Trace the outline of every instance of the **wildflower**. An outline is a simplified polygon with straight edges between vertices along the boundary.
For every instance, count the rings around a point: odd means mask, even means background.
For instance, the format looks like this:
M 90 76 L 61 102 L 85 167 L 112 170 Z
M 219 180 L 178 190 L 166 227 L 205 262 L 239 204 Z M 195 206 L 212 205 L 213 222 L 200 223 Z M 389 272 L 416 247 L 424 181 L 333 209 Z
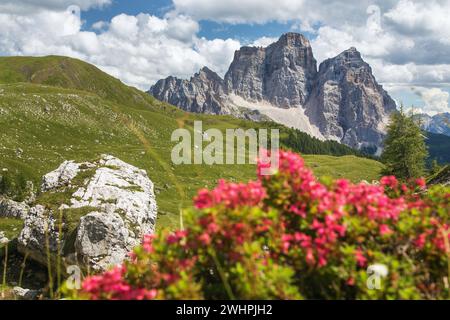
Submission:
M 355 252 L 355 256 L 358 266 L 363 267 L 366 265 L 367 261 L 366 257 L 363 254 L 361 249 L 357 249 Z
M 393 233 L 393 232 L 388 225 L 384 224 L 381 224 L 379 227 L 379 231 L 381 236 L 390 235 Z

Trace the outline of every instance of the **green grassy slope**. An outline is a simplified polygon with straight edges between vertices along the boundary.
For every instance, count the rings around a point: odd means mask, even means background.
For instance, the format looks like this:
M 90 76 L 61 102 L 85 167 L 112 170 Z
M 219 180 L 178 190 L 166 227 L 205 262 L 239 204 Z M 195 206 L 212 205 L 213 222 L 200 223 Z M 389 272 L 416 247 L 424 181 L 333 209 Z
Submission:
M 182 127 L 192 130 L 194 120 L 203 120 L 204 129 L 215 128 L 224 130 L 228 128 L 257 128 L 264 125 L 224 116 L 211 116 L 186 113 L 174 107 L 158 101 L 139 90 L 125 86 L 118 80 L 81 61 L 59 57 L 40 58 L 0 58 L 0 176 L 4 168 L 11 176 L 21 176 L 26 180 L 33 180 L 37 186 L 42 175 L 54 169 L 63 161 L 68 159 L 82 161 L 93 159 L 104 153 L 111 154 L 123 160 L 146 170 L 156 187 L 159 210 L 158 227 L 177 227 L 179 208 L 189 206 L 193 196 L 199 188 L 213 187 L 219 177 L 235 181 L 246 181 L 255 177 L 255 167 L 251 165 L 209 165 L 173 166 L 170 159 L 171 150 L 174 145 L 170 140 L 173 130 Z M 377 179 L 382 165 L 378 162 L 353 156 L 340 158 L 314 155 L 305 158 L 319 176 L 323 174 L 338 177 L 346 177 L 355 181 Z

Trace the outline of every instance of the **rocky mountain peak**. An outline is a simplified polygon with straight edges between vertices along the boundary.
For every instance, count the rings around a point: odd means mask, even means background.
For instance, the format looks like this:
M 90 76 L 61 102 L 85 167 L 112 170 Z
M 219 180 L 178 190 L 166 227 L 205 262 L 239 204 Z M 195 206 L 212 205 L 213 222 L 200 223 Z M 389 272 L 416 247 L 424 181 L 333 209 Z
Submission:
M 373 72 L 369 64 L 364 61 L 360 52 L 356 48 L 352 47 L 337 55 L 336 57 L 325 60 L 319 67 L 319 73 L 322 72 L 326 69 L 331 69 L 335 70 L 340 68 L 345 69 L 350 69 L 363 68 L 367 69 L 368 74 Z
M 396 107 L 395 103 L 378 83 L 373 75 L 370 65 L 365 62 L 361 54 L 356 48 L 352 47 L 333 58 L 325 60 L 318 69 L 309 40 L 302 34 L 290 32 L 281 36 L 277 41 L 266 47 L 257 47 L 245 46 L 235 52 L 234 58 L 224 79 L 206 67 L 201 70 L 188 81 L 169 78 L 159 81 L 149 92 L 156 97 L 175 105 L 187 111 L 242 116 L 242 110 L 249 110 L 249 114 L 256 111 L 269 118 L 280 123 L 291 126 L 295 122 L 295 127 L 319 138 L 331 139 L 339 141 L 356 148 L 380 149 L 385 131 L 385 126 L 389 115 Z
M 290 32 L 284 34 L 280 37 L 278 41 L 271 45 L 283 46 L 294 47 L 311 47 L 309 40 L 303 35 L 298 33 Z
M 218 85 L 222 86 L 223 84 L 223 80 L 218 74 L 207 67 L 205 66 L 197 73 L 191 78 L 191 82 L 197 79 L 201 81 L 205 81 L 211 83 L 213 86 Z
M 318 126 L 325 137 L 337 140 L 357 149 L 363 148 L 375 152 L 380 151 L 385 132 L 385 127 L 390 113 L 396 109 L 396 104 L 384 89 L 377 82 L 372 73 L 371 67 L 363 59 L 359 51 L 352 47 L 333 58 L 325 60 L 320 66 L 312 94 L 306 105 L 306 113 L 313 123 Z
M 243 47 L 235 53 L 234 59 L 225 77 L 225 83 L 228 93 L 232 93 L 251 101 L 266 101 L 283 108 L 297 107 L 305 103 L 310 92 L 312 82 L 317 72 L 317 63 L 313 56 L 312 50 L 309 42 L 303 35 L 295 33 L 288 33 L 281 36 L 279 40 L 266 48 L 256 47 Z

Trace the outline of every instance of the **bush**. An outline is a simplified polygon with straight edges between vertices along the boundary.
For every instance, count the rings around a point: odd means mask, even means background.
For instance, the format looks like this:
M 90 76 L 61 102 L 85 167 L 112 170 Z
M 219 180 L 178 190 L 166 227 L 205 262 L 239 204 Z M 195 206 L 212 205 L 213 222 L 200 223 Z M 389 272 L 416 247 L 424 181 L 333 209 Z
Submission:
M 427 190 L 423 179 L 401 184 L 395 177 L 383 177 L 379 185 L 353 184 L 345 180 L 329 181 L 318 181 L 305 166 L 301 157 L 292 153 L 280 152 L 280 169 L 274 176 L 258 176 L 258 181 L 245 184 L 236 184 L 223 181 L 213 191 L 201 190 L 194 200 L 197 209 L 187 215 L 186 228 L 172 233 L 165 232 L 145 238 L 142 246 L 135 249 L 129 261 L 104 274 L 87 278 L 78 297 L 94 299 L 351 299 L 441 299 L 449 298 L 449 210 L 450 188 L 437 187 Z

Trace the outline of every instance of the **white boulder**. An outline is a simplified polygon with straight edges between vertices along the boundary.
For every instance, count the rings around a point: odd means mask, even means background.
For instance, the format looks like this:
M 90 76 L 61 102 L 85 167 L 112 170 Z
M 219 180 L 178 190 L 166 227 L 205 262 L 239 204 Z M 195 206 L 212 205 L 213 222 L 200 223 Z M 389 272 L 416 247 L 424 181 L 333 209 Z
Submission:
M 66 161 L 56 170 L 44 176 L 41 190 L 57 196 L 72 194 L 56 207 L 45 207 L 38 205 L 33 207 L 25 220 L 25 225 L 19 237 L 19 250 L 23 253 L 27 252 L 36 261 L 46 263 L 47 246 L 52 254 L 59 254 L 69 263 L 76 263 L 85 268 L 99 272 L 121 263 L 146 234 L 152 234 L 156 228 L 157 208 L 153 184 L 146 172 L 109 155 L 103 155 L 98 161 L 78 164 L 72 161 Z

